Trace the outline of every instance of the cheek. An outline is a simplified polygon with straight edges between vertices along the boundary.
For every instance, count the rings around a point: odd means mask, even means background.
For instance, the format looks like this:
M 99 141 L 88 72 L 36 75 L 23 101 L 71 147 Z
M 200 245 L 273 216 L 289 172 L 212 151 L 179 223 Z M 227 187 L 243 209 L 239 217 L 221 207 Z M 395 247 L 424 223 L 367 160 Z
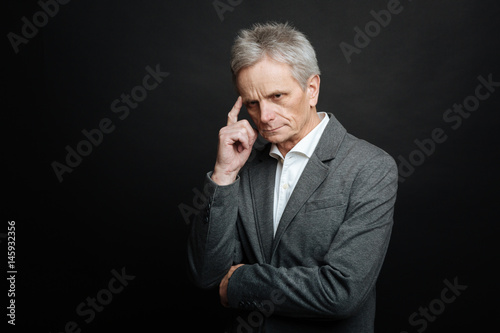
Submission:
M 302 96 L 297 96 L 294 98 L 289 100 L 281 107 L 283 115 L 294 123 L 300 123 L 303 116 L 308 105 Z
M 297 101 L 297 102 L 294 106 L 293 112 L 295 121 L 296 124 L 300 124 L 301 125 L 307 122 L 307 118 L 310 113 L 310 109 L 307 100 L 303 99 L 301 99 Z
M 286 124 L 290 124 L 294 122 L 293 120 L 294 116 L 293 106 L 289 105 L 289 103 L 285 104 L 287 105 L 277 105 L 276 108 L 276 114 L 278 119 Z
M 288 111 L 288 117 L 290 125 L 294 128 L 299 127 L 303 122 L 303 113 L 300 109 L 300 108 L 295 107 L 291 109 L 286 110 Z

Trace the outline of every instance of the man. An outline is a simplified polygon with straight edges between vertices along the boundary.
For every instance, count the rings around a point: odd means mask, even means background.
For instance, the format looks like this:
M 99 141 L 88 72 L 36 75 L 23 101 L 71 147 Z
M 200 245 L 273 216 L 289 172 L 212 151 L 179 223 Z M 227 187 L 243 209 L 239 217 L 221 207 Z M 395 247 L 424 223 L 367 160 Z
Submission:
M 389 243 L 397 185 L 397 168 L 393 159 L 382 150 L 349 134 L 331 113 L 316 112 L 320 83 L 319 71 L 314 50 L 303 34 L 286 24 L 269 23 L 255 25 L 250 29 L 241 31 L 232 49 L 231 68 L 239 97 L 227 117 L 227 125 L 220 130 L 218 151 L 214 170 L 206 175 L 205 189 L 209 196 L 206 208 L 193 222 L 188 242 L 189 269 L 192 280 L 201 288 L 219 287 L 220 300 L 224 306 L 238 310 L 235 320 L 228 327 L 227 332 L 374 332 L 375 285 Z M 270 143 L 249 158 L 259 132 Z M 238 120 L 238 116 L 244 104 L 258 131 L 245 120 Z

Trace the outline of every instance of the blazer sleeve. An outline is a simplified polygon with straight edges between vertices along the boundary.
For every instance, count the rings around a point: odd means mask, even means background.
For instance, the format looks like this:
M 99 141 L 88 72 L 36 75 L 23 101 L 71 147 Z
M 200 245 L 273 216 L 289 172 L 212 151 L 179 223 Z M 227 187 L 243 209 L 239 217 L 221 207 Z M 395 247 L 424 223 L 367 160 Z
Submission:
M 206 289 L 216 287 L 231 267 L 235 253 L 235 249 L 239 243 L 236 238 L 236 223 L 238 211 L 238 200 L 239 176 L 233 184 L 224 186 L 220 186 L 211 180 L 211 172 L 206 175 L 204 186 L 205 193 L 208 194 L 208 200 L 192 222 L 187 244 L 188 266 L 188 275 L 195 285 L 201 288 Z
M 373 290 L 386 253 L 393 224 L 393 213 L 396 196 L 398 172 L 394 160 L 387 154 L 383 153 L 376 156 L 363 166 L 353 181 L 345 217 L 326 254 L 320 264 L 315 267 L 298 266 L 294 267 L 276 267 L 266 264 L 243 265 L 235 271 L 229 281 L 228 292 L 229 305 L 234 308 L 253 309 L 265 311 L 272 307 L 273 313 L 287 316 L 332 319 L 341 319 L 353 315 L 363 304 Z

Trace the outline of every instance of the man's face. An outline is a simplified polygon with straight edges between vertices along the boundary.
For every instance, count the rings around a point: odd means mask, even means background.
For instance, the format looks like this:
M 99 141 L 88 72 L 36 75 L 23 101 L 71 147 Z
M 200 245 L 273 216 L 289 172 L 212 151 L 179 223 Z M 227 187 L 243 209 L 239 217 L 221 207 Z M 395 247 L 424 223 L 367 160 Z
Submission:
M 237 87 L 250 116 L 256 125 L 259 132 L 266 140 L 276 144 L 287 152 L 320 122 L 316 112 L 316 107 L 319 91 L 319 75 L 314 76 L 309 79 L 305 92 L 292 75 L 290 66 L 266 57 L 252 66 L 244 68 L 237 75 Z

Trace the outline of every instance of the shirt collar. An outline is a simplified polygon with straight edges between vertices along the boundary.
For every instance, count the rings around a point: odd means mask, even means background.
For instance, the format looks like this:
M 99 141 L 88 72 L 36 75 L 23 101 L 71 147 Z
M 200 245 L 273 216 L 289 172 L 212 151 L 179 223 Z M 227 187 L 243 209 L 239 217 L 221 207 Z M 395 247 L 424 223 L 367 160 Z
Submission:
M 290 150 L 288 154 L 293 153 L 298 153 L 304 155 L 308 158 L 310 158 L 314 152 L 314 151 L 329 120 L 329 118 L 326 112 L 318 112 L 318 116 L 322 119 L 318 125 L 311 131 Z M 284 160 L 283 156 L 279 150 L 276 144 L 273 143 L 270 150 L 269 155 L 274 158 L 278 160 Z

